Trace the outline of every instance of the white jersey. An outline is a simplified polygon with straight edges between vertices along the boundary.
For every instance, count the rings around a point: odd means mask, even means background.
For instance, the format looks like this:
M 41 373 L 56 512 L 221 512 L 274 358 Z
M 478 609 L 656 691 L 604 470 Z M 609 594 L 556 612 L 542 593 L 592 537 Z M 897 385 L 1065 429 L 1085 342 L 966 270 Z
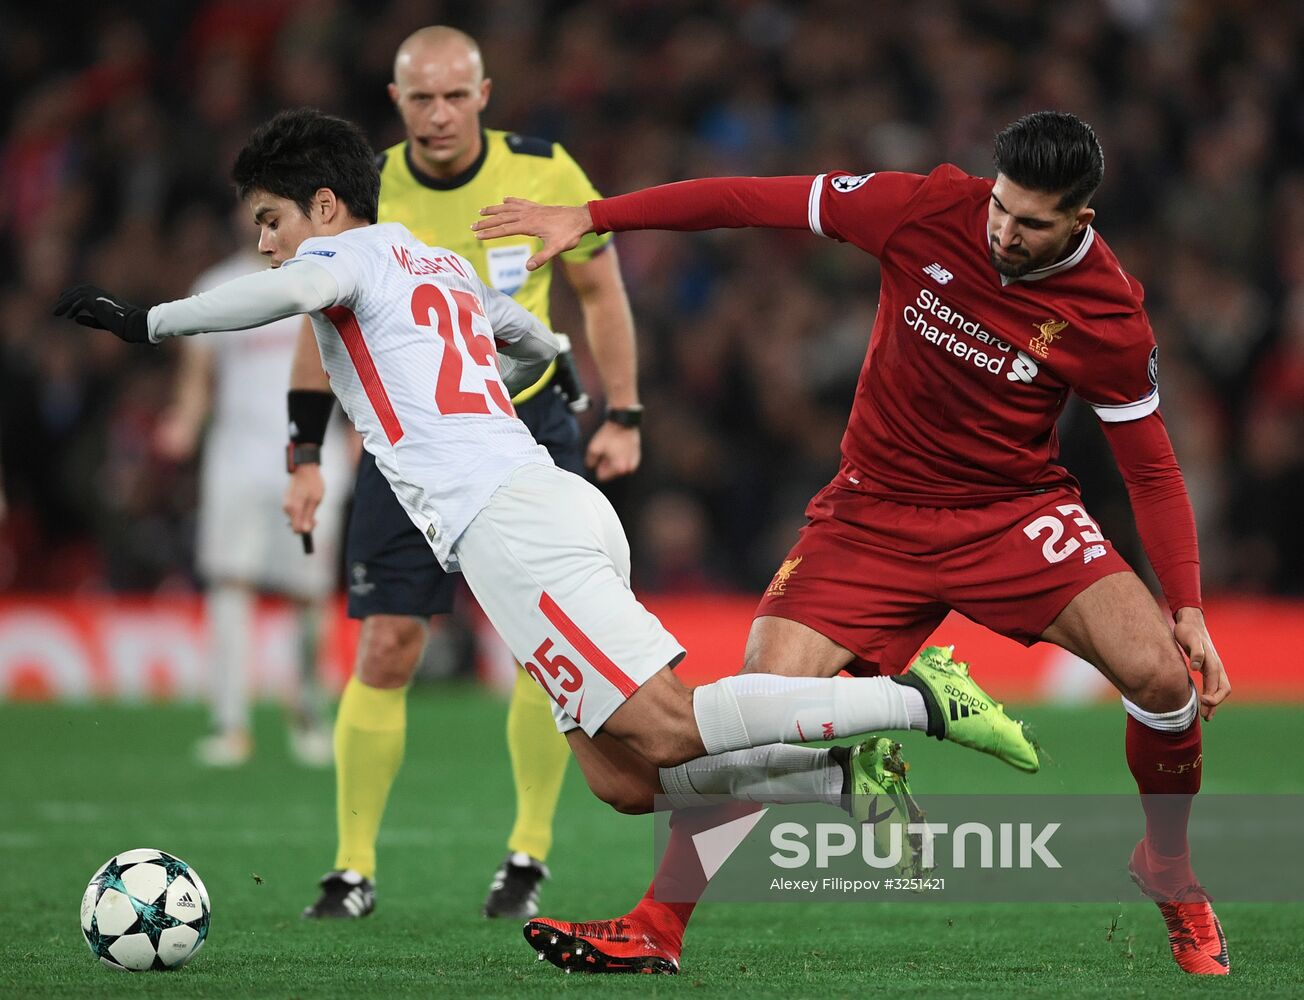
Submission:
M 550 456 L 517 418 L 498 368 L 495 339 L 510 344 L 545 329 L 518 305 L 486 286 L 466 259 L 446 249 L 426 246 L 399 223 L 387 223 L 306 240 L 285 268 L 304 262 L 323 268 L 339 284 L 333 306 L 310 314 L 325 367 L 334 390 L 400 502 L 446 568 L 458 569 L 451 547 L 496 490 L 517 469 L 526 464 L 553 464 Z
M 268 495 L 277 509 L 286 484 L 285 451 L 287 416 L 285 397 L 301 319 L 295 315 L 254 328 L 185 342 L 184 349 L 213 352 L 213 391 L 211 416 L 203 447 L 203 477 L 218 489 L 225 483 L 243 495 Z M 344 437 L 336 425 L 323 441 L 323 470 L 328 504 L 345 502 L 351 473 Z M 267 262 L 255 252 L 239 252 L 200 275 L 191 294 L 202 293 L 239 277 L 268 269 Z
M 556 357 L 559 342 L 538 320 L 511 299 L 485 285 L 464 257 L 420 243 L 404 226 L 388 223 L 306 240 L 281 269 L 236 279 L 210 292 L 150 308 L 147 320 L 150 341 L 209 330 L 234 330 L 266 323 L 270 317 L 309 313 L 332 386 L 403 506 L 445 568 L 460 569 L 488 618 L 526 669 L 554 699 L 561 728 L 583 727 L 591 736 L 649 678 L 682 656 L 682 647 L 636 599 L 629 587 L 629 549 L 618 519 L 601 492 L 581 478 L 559 469 L 514 415 L 507 386 L 530 386 Z

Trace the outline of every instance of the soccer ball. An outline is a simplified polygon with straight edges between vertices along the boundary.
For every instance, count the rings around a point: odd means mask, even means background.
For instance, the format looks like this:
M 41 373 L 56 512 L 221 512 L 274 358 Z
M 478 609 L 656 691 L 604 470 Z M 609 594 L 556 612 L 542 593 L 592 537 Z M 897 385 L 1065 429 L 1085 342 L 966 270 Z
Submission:
M 94 874 L 83 896 L 80 913 L 82 932 L 91 951 L 104 965 L 117 970 L 141 971 L 179 968 L 198 952 L 207 937 L 211 905 L 202 879 L 186 862 L 164 852 L 151 849 L 136 849 L 114 856 Z

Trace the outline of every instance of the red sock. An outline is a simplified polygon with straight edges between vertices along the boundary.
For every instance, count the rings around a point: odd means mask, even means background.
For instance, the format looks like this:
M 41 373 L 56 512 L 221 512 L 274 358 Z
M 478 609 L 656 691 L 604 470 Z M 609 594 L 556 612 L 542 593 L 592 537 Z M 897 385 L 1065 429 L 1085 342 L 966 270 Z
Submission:
M 1190 865 L 1187 831 L 1193 797 L 1200 789 L 1202 769 L 1202 735 L 1198 716 L 1187 730 L 1177 733 L 1156 731 L 1128 715 L 1126 733 L 1126 753 L 1129 767 L 1137 783 L 1146 817 L 1145 851 L 1148 873 L 1157 888 L 1178 892 L 1195 881 Z
M 652 923 L 679 943 L 693 911 L 708 883 L 692 838 L 695 834 L 741 817 L 762 808 L 758 803 L 736 802 L 717 806 L 677 810 L 672 815 L 669 842 L 648 890 L 631 913 Z

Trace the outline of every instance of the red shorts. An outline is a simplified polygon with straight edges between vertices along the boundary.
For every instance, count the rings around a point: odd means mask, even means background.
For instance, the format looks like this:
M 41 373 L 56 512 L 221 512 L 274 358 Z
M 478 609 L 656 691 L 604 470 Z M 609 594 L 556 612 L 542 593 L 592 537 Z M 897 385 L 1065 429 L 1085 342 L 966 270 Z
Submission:
M 1080 495 L 1068 488 L 967 508 L 920 507 L 877 498 L 840 486 L 836 480 L 813 498 L 806 512 L 810 520 L 761 599 L 755 616 L 774 616 L 803 623 L 854 653 L 859 661 L 847 669 L 862 673 L 899 673 L 951 609 L 996 632 L 1031 646 L 1076 595 L 1104 576 L 1131 571 L 1082 506 Z

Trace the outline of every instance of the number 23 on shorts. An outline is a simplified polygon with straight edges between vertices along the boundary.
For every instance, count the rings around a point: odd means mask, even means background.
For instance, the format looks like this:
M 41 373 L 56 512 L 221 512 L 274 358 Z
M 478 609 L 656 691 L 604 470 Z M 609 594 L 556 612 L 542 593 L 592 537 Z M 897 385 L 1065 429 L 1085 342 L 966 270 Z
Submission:
M 1022 527 L 1023 534 L 1033 541 L 1042 540 L 1042 553 L 1047 562 L 1053 564 L 1059 563 L 1081 549 L 1083 544 L 1089 546 L 1083 552 L 1084 563 L 1105 555 L 1104 537 L 1096 523 L 1080 504 L 1068 503 L 1055 506 L 1059 516 L 1051 514 L 1040 515 Z

